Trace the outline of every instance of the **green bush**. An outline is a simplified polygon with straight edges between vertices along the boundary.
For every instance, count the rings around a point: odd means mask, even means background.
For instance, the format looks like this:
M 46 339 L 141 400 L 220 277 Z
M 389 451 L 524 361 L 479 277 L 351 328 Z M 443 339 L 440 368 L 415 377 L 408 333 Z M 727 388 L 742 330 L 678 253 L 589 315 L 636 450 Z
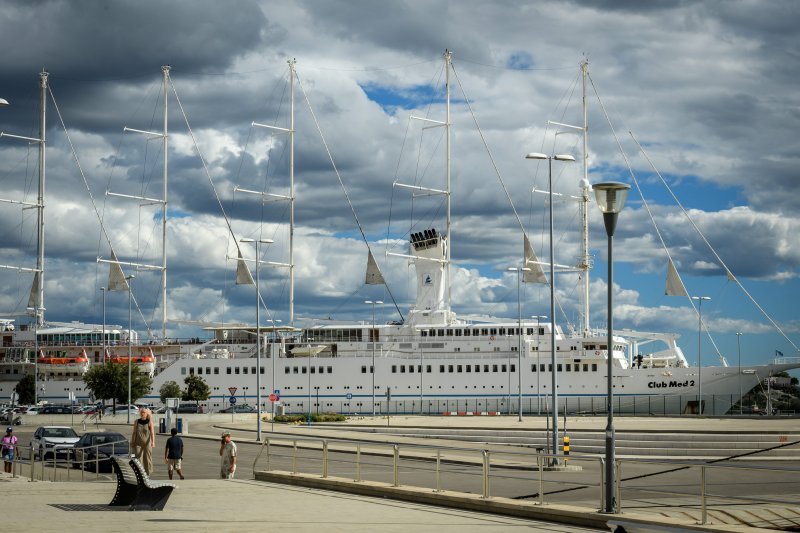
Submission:
M 311 413 L 311 421 L 316 423 L 319 422 L 342 422 L 347 419 L 344 415 L 336 413 Z M 307 423 L 308 419 L 308 413 L 304 414 L 280 415 L 275 416 L 275 421 L 281 423 L 300 424 Z

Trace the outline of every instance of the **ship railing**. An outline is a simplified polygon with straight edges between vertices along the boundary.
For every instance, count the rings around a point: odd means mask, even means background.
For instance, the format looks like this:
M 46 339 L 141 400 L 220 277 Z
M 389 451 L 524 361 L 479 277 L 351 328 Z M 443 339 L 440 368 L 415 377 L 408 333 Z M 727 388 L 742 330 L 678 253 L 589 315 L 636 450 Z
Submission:
M 307 437 L 265 438 L 252 466 L 253 478 L 262 481 L 296 483 L 301 478 L 330 480 L 330 484 L 323 482 L 325 488 L 359 493 L 358 486 L 369 485 L 371 493 L 382 492 L 393 498 L 418 498 L 421 489 L 471 501 L 477 495 L 485 501 L 496 500 L 500 506 L 517 504 L 539 506 L 564 504 L 575 507 L 585 507 L 590 514 L 606 508 L 605 458 L 601 455 L 550 453 L 546 435 L 542 434 L 525 444 L 528 450 L 514 451 L 431 445 L 392 441 L 334 439 Z M 675 520 L 693 524 L 709 524 L 712 513 L 727 514 L 732 505 L 756 505 L 759 509 L 796 509 L 800 503 L 800 491 L 771 491 L 769 495 L 753 490 L 754 476 L 772 486 L 795 487 L 800 468 L 789 466 L 738 464 L 718 464 L 652 459 L 616 458 L 612 506 L 614 515 L 621 513 L 644 515 L 674 511 Z
M 796 365 L 800 366 L 800 357 L 776 357 L 771 364 L 779 365 L 783 365 L 787 364 Z

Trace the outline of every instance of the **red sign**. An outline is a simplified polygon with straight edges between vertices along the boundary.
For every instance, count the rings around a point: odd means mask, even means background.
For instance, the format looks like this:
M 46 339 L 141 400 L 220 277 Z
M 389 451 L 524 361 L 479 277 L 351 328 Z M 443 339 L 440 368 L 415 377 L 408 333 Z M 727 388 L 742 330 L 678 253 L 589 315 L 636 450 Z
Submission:
M 235 394 L 237 391 L 238 390 L 237 387 L 229 387 L 228 389 L 231 396 L 235 396 Z
M 272 402 L 276 402 L 279 398 L 280 397 L 276 394 L 272 393 L 269 396 L 269 400 Z

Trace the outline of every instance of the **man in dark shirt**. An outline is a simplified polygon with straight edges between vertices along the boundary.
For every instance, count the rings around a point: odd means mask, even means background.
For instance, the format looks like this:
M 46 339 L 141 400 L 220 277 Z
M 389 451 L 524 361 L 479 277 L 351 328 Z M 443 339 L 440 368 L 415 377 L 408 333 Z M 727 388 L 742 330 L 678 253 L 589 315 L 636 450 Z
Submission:
M 171 481 L 173 478 L 173 471 L 176 471 L 182 481 L 184 478 L 181 467 L 183 451 L 183 442 L 181 438 L 177 436 L 177 428 L 171 428 L 171 437 L 167 440 L 165 450 L 165 462 L 168 466 L 168 476 Z

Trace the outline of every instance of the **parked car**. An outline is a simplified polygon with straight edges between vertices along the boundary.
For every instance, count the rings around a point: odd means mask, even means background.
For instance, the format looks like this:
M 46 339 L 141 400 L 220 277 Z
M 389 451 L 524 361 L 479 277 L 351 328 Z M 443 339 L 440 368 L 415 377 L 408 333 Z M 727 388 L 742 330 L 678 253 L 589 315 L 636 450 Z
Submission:
M 55 454 L 67 458 L 71 456 L 73 449 L 73 445 L 79 440 L 79 436 L 71 427 L 61 426 L 40 426 L 35 431 L 31 441 L 31 446 L 35 457 L 47 459 Z
M 198 409 L 198 405 L 193 403 L 183 403 L 178 405 L 177 413 L 196 413 L 200 412 Z
M 134 405 L 129 406 L 127 405 L 117 405 L 116 409 L 112 406 L 107 406 L 105 410 L 104 415 L 125 414 L 129 412 L 134 415 L 138 416 L 139 408 Z
M 251 405 L 245 404 L 237 404 L 224 409 L 223 409 L 218 412 L 222 413 L 257 413 L 257 409 Z
M 27 416 L 33 415 L 37 415 L 40 411 L 42 407 L 40 406 L 31 406 L 29 407 L 28 407 L 24 414 Z
M 73 412 L 72 407 L 68 405 L 54 405 L 50 404 L 43 407 L 39 410 L 39 414 L 43 415 L 60 414 L 72 414 Z
M 73 451 L 73 467 L 102 472 L 111 472 L 112 468 L 110 459 L 111 455 L 126 457 L 130 455 L 128 439 L 118 432 L 87 432 L 75 443 Z

